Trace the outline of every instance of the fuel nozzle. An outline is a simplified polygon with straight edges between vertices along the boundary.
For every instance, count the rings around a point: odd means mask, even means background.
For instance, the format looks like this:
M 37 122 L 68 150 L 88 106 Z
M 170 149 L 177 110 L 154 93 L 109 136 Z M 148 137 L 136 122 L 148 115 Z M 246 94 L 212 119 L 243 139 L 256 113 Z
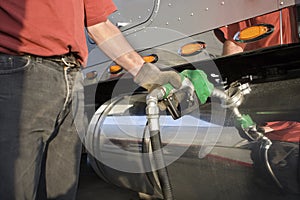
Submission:
M 260 140 L 264 137 L 263 132 L 262 130 L 258 130 L 257 124 L 256 124 L 248 114 L 241 114 L 238 108 L 243 102 L 244 100 L 244 95 L 248 94 L 252 91 L 248 83 L 241 84 L 240 82 L 235 82 L 230 85 L 226 92 L 227 98 L 223 98 L 223 102 L 222 105 L 224 108 L 228 108 L 232 110 L 234 115 L 235 115 L 235 119 L 237 128 L 241 128 L 244 134 L 246 134 L 247 139 L 254 141 Z
M 202 104 L 206 102 L 208 97 L 211 96 L 212 92 L 214 89 L 214 85 L 208 81 L 207 76 L 202 70 L 185 70 L 180 73 L 182 80 L 182 87 L 177 90 L 169 84 L 162 86 L 165 93 L 163 97 L 163 102 L 170 113 L 175 120 L 179 118 L 185 113 L 178 110 L 179 103 L 184 101 L 189 103 L 188 104 L 186 111 L 187 112 L 193 108 L 196 104 L 194 96 L 194 92 Z
M 244 101 L 244 96 L 250 93 L 251 89 L 248 83 L 241 83 L 238 81 L 232 83 L 226 91 L 223 91 L 214 87 L 214 85 L 207 79 L 207 75 L 201 70 L 185 70 L 179 74 L 182 76 L 182 87 L 177 90 L 173 88 L 170 84 L 165 85 L 161 87 L 161 91 L 165 91 L 162 99 L 168 110 L 174 119 L 181 118 L 182 114 L 178 109 L 178 104 L 184 100 L 193 101 L 194 92 L 202 105 L 207 101 L 208 97 L 216 97 L 221 99 L 223 108 L 227 108 L 232 110 L 235 116 L 236 124 L 237 128 L 241 128 L 250 140 L 258 140 L 263 137 L 263 133 L 258 129 L 256 124 L 249 115 L 241 114 L 238 108 Z
M 249 139 L 253 141 L 257 141 L 263 138 L 264 136 L 262 132 L 262 131 L 257 129 L 257 124 L 253 122 L 252 117 L 251 119 L 250 115 L 243 114 L 239 116 L 236 116 L 236 120 L 238 127 L 239 125 L 248 138 Z

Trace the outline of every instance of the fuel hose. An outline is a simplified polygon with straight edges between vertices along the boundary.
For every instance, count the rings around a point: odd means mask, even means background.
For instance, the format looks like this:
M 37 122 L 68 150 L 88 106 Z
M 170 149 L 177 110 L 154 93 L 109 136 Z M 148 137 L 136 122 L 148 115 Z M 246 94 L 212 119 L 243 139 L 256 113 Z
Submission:
M 161 135 L 160 134 L 159 117 L 158 100 L 161 100 L 165 98 L 171 93 L 177 91 L 169 83 L 159 88 L 154 89 L 147 97 L 147 104 L 146 111 L 150 136 L 152 150 L 155 163 L 158 167 L 157 173 L 163 195 L 165 200 L 174 200 L 174 197 L 169 177 L 167 168 L 165 164 L 164 155 L 162 149 Z M 191 88 L 191 91 L 195 91 L 201 103 L 205 103 L 207 99 L 211 94 L 214 88 L 213 84 L 208 81 L 206 75 L 203 71 L 199 70 L 185 70 L 180 73 L 182 82 L 182 88 L 186 87 Z M 195 84 L 198 87 L 194 87 Z
M 159 168 L 157 171 L 158 177 L 162 191 L 163 195 L 165 200 L 174 200 L 173 192 L 169 178 L 168 170 L 167 169 L 165 165 L 164 156 L 162 150 L 162 144 L 160 135 L 160 131 L 150 131 L 150 135 L 151 145 L 153 151 L 153 155 L 155 163 L 159 166 L 165 166 L 165 167 Z
M 160 132 L 159 117 L 159 109 L 157 104 L 158 100 L 158 99 L 162 99 L 164 92 L 163 90 L 159 89 L 155 89 L 147 96 L 146 103 L 147 101 L 146 111 L 150 136 L 151 145 L 152 149 L 155 167 L 157 172 L 160 185 L 163 195 L 164 199 L 167 200 L 174 200 L 173 192 L 172 189 L 167 169 L 164 158 L 163 152 Z

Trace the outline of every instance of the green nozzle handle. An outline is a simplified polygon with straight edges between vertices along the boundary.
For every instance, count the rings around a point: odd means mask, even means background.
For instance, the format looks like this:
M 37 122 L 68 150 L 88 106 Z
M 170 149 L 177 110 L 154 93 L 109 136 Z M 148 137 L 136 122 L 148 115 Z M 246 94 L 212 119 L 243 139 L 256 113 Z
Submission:
M 243 113 L 242 117 L 238 118 L 237 121 L 240 125 L 242 129 L 249 129 L 249 128 L 254 126 L 256 125 L 253 121 L 251 117 L 248 115 L 244 115 Z
M 206 102 L 208 97 L 209 97 L 214 89 L 214 85 L 207 79 L 207 76 L 205 72 L 201 70 L 185 70 L 180 73 L 182 82 L 185 78 L 186 78 L 190 80 L 194 87 L 194 89 L 198 98 L 202 104 Z M 167 84 L 163 86 L 165 90 L 166 93 L 164 97 L 165 98 L 174 90 L 173 86 L 171 84 Z

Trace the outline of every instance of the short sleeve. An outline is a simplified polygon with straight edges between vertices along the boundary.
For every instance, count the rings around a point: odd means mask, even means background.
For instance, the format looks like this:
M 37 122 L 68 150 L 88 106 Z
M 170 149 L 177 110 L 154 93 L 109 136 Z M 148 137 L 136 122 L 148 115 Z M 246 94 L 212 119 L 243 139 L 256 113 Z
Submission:
M 110 14 L 111 14 L 117 10 L 116 6 L 115 5 L 112 0 L 84 0 L 85 14 L 85 24 L 87 27 L 90 26 L 94 25 L 101 22 L 105 22 Z

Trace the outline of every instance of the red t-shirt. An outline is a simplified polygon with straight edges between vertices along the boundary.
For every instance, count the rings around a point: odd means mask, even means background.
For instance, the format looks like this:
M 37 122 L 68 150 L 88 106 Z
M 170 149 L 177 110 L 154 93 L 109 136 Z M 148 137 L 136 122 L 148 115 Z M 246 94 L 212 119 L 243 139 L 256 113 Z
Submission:
M 86 61 L 88 50 L 87 52 L 86 40 L 84 31 L 84 27 L 94 25 L 98 23 L 106 21 L 109 15 L 117 9 L 111 0 L 24 0 L 20 1 L 10 0 L 2 0 L 0 3 L 0 52 L 15 55 L 30 54 L 42 56 L 47 56 L 62 55 L 71 51 L 79 54 L 82 64 Z
M 218 29 L 222 31 L 223 35 L 217 34 L 217 36 L 222 43 L 226 39 L 234 42 L 233 37 L 238 31 L 248 27 L 259 24 L 271 24 L 275 27 L 273 33 L 265 38 L 254 42 L 246 43 L 248 44 L 240 43 L 235 43 L 242 47 L 245 51 L 277 45 L 279 45 L 281 40 L 280 37 L 280 11 L 275 12 L 256 17 L 236 23 Z M 295 7 L 289 7 L 281 10 L 283 36 L 282 40 L 283 44 L 286 44 L 298 42 L 298 33 L 296 17 L 296 12 Z
M 266 136 L 271 139 L 274 140 L 284 141 L 289 142 L 300 142 L 300 124 L 299 122 L 291 121 L 276 121 L 272 122 L 267 122 L 267 126 L 272 129 L 274 130 L 272 131 L 267 133 Z

